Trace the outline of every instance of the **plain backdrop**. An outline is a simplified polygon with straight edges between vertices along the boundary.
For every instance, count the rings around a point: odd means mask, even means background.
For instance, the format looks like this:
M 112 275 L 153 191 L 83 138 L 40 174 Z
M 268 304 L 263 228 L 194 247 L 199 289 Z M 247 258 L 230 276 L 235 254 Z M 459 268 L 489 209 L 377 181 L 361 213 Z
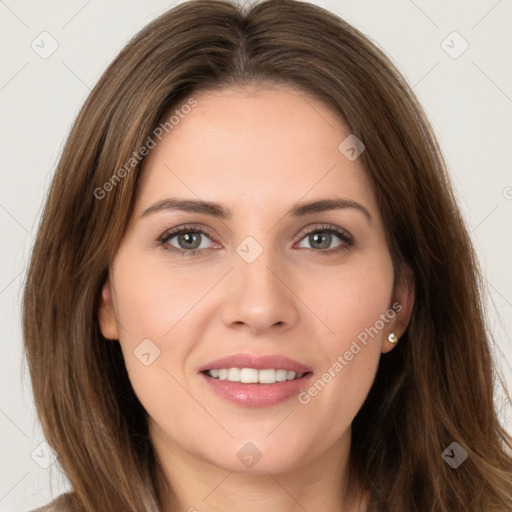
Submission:
M 80 0 L 33 2 L 26 0 L 0 0 L 0 34 L 2 51 L 0 57 L 0 139 L 1 149 L 0 206 L 1 241 L 0 246 L 0 382 L 0 512 L 32 510 L 69 488 L 45 442 L 33 406 L 29 375 L 24 365 L 20 324 L 21 289 L 45 195 L 69 129 L 83 101 L 108 64 L 132 36 L 155 17 L 179 2 L 164 0 Z M 512 221 L 512 74 L 510 66 L 512 51 L 512 4 L 510 0 L 390 0 L 314 1 L 334 12 L 362 31 L 394 61 L 418 96 L 436 132 L 449 167 L 456 193 L 486 276 L 488 315 L 496 339 L 495 360 L 512 390 L 512 344 L 510 334 L 512 326 L 512 281 L 511 277 Z M 499 391 L 497 404 L 503 423 L 512 431 L 512 414 Z

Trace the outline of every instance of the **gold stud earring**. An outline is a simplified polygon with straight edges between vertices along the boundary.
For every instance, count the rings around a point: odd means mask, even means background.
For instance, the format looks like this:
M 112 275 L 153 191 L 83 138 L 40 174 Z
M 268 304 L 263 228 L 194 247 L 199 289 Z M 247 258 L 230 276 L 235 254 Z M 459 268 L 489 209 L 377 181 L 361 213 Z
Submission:
M 395 343 L 398 341 L 398 337 L 393 333 L 390 333 L 388 336 L 388 340 L 389 342 L 394 344 Z

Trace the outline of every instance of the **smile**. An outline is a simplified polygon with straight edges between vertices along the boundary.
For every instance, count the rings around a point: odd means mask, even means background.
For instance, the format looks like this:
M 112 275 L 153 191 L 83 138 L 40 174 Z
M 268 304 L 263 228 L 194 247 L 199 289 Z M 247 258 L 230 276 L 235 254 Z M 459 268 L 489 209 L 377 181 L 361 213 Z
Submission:
M 205 392 L 210 393 L 224 401 L 246 408 L 256 408 L 271 407 L 291 399 L 296 396 L 309 385 L 313 375 L 313 367 L 283 355 L 271 354 L 238 353 L 209 362 L 198 368 L 198 374 L 206 385 Z

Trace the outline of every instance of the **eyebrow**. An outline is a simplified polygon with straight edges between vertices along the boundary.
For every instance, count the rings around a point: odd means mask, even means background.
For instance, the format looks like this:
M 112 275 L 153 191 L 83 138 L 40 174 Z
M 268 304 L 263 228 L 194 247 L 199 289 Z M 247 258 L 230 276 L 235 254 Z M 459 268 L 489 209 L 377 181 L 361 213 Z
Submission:
M 232 215 L 231 211 L 218 203 L 192 199 L 166 198 L 155 203 L 144 211 L 140 216 L 143 217 L 156 212 L 171 210 L 176 210 L 196 213 L 200 213 L 223 219 L 230 219 Z M 295 205 L 287 212 L 286 216 L 300 217 L 316 213 L 339 209 L 355 209 L 363 213 L 367 219 L 371 224 L 372 220 L 371 215 L 367 208 L 361 204 L 352 200 L 340 198 L 334 199 L 324 199 L 306 203 L 299 203 Z

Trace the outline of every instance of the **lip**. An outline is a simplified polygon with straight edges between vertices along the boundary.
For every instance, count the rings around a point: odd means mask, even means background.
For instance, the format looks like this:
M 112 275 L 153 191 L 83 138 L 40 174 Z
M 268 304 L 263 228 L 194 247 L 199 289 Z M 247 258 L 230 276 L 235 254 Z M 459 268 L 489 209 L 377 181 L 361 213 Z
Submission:
M 291 399 L 309 386 L 313 373 L 311 367 L 288 357 L 280 355 L 261 355 L 240 353 L 212 361 L 200 367 L 198 371 L 199 376 L 216 395 L 240 407 L 257 408 L 270 407 Z M 289 381 L 278 382 L 271 384 L 231 382 L 226 380 L 221 380 L 210 377 L 204 372 L 211 369 L 234 368 L 273 369 L 283 369 L 305 374 L 301 378 Z

